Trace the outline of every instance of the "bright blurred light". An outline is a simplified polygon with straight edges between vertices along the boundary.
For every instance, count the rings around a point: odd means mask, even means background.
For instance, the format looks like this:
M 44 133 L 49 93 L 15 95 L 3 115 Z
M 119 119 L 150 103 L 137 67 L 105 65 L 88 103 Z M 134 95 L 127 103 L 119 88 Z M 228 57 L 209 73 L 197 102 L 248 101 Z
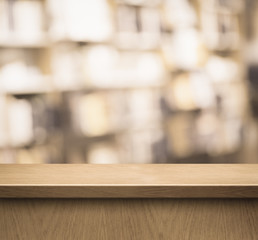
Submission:
M 207 73 L 211 76 L 211 79 L 215 82 L 223 82 L 234 81 L 238 80 L 239 76 L 239 67 L 236 62 L 230 59 L 225 58 L 216 56 L 213 56 L 209 58 L 206 65 L 206 69 Z

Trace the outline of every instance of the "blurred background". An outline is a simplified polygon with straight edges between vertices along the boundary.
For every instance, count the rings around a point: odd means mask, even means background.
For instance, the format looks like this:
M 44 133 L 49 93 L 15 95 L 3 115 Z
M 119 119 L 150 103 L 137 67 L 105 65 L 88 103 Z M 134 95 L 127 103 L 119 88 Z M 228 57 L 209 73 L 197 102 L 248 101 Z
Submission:
M 254 163 L 258 162 L 258 25 L 258 2 L 254 0 L 77 0 L 0 0 L 0 163 Z

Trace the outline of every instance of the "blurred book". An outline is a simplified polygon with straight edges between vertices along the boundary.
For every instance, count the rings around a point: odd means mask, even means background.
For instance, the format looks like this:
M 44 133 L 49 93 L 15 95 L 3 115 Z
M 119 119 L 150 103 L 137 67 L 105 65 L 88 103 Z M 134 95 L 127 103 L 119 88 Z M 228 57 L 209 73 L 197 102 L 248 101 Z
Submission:
M 32 92 L 43 91 L 47 89 L 47 79 L 43 75 L 41 69 L 36 65 L 36 61 L 37 57 L 32 54 L 26 54 L 24 50 L 10 49 L 2 50 L 0 57 L 0 86 L 3 91 L 8 93 L 17 92 Z
M 161 39 L 161 28 L 160 13 L 159 9 L 155 8 L 151 7 L 153 8 L 141 8 L 139 13 L 140 17 L 140 23 L 141 29 L 139 42 L 142 49 L 157 49 L 159 46 Z
M 94 164 L 116 164 L 121 163 L 121 159 L 119 155 L 119 149 L 114 145 L 113 145 L 110 143 L 104 144 L 106 143 L 99 143 L 94 145 L 89 149 L 89 150 L 86 155 L 87 161 L 87 163 Z
M 90 48 L 86 48 L 83 54 L 83 70 L 85 74 L 84 78 L 87 84 L 92 85 L 98 87 L 132 87 L 154 85 L 158 85 L 163 83 L 166 72 L 161 58 L 158 54 L 151 52 L 146 53 L 134 51 L 130 52 L 124 51 L 119 52 L 112 47 L 106 46 L 95 46 Z
M 207 56 L 206 50 L 199 31 L 197 29 L 190 27 L 192 28 L 182 28 L 177 29 L 174 33 L 166 37 L 162 42 L 161 48 L 163 56 L 168 67 L 173 71 L 177 69 L 188 70 L 193 70 L 197 69 L 202 66 L 205 62 L 206 54 Z
M 87 136 L 97 136 L 106 134 L 111 131 L 110 117 L 110 111 L 107 100 L 107 96 L 102 93 L 94 93 L 88 94 L 77 98 L 77 102 L 74 102 L 73 108 L 76 115 L 76 119 L 75 126 L 81 133 Z
M 185 111 L 201 109 L 211 108 L 215 107 L 216 102 L 215 101 L 215 93 L 212 85 L 208 75 L 197 71 L 198 72 L 186 73 L 180 73 L 170 82 L 166 91 L 165 98 L 169 106 L 172 111 L 179 110 L 185 110 Z
M 8 142 L 8 138 L 7 121 L 5 117 L 6 115 L 7 110 L 5 102 L 5 98 L 4 97 L 0 95 L 0 148 L 3 147 L 7 146 Z
M 129 131 L 123 134 L 118 135 L 117 139 L 120 144 L 121 148 L 120 153 L 121 151 L 121 161 L 119 162 L 126 163 L 138 163 L 142 164 L 144 163 L 163 162 L 167 162 L 167 158 L 164 142 L 164 135 L 159 125 L 154 128 L 150 129 L 140 129 L 133 131 Z
M 43 28 L 44 26 L 43 11 L 43 2 L 38 0 L 17 0 L 19 1 L 14 1 L 13 10 L 14 33 L 16 37 L 22 41 L 27 42 L 36 42 L 41 40 L 44 36 L 44 32 Z
M 1 0 L 0 5 L 0 12 L 4 12 L 0 16 L 0 26 L 2 26 L 1 30 L 0 43 L 6 44 L 10 44 L 10 41 L 18 45 L 27 44 L 33 44 L 41 42 L 45 39 L 45 28 L 44 23 L 45 21 L 43 11 L 43 5 L 42 1 L 38 0 L 33 1 L 31 0 L 21 0 L 13 1 Z
M 219 1 L 209 0 L 204 2 L 201 6 L 201 24 L 204 36 L 205 43 L 209 49 L 218 50 L 236 50 L 239 46 L 241 39 L 239 15 L 244 9 L 243 1 L 239 0 L 235 1 Z
M 155 95 L 155 91 L 151 89 L 139 89 L 141 90 L 136 90 L 128 91 L 127 96 L 128 107 L 127 110 L 128 123 L 129 123 L 128 127 L 135 128 L 142 128 L 151 127 L 156 125 L 160 123 L 161 119 L 161 114 L 159 106 L 159 97 L 157 93 Z
M 117 10 L 117 31 L 116 42 L 119 47 L 123 49 L 157 49 L 160 42 L 161 32 L 160 12 L 157 8 L 151 7 L 143 7 L 139 8 L 134 6 L 126 5 L 118 5 Z
M 209 57 L 205 66 L 206 71 L 211 78 L 211 79 L 214 83 L 218 83 L 222 84 L 228 82 L 230 82 L 239 81 L 240 71 L 241 66 L 234 60 L 230 58 L 222 57 L 214 55 Z
M 53 77 L 53 81 L 56 89 L 63 90 L 80 89 L 83 85 L 82 77 L 81 58 L 81 54 L 79 48 L 74 44 L 61 44 L 54 48 L 51 53 L 51 66 Z
M 11 146 L 23 146 L 29 144 L 33 141 L 33 127 L 32 108 L 31 104 L 26 100 L 22 99 L 21 100 L 15 99 L 9 99 L 8 104 L 8 121 L 9 137 L 9 141 Z
M 181 158 L 193 155 L 196 153 L 195 145 L 194 132 L 194 116 L 181 114 L 177 114 L 177 115 L 170 117 L 170 118 L 167 122 L 168 139 L 170 152 L 172 152 L 172 155 L 176 157 Z
M 111 10 L 109 5 L 107 1 L 103 0 L 68 0 L 64 2 L 61 0 L 48 0 L 48 7 L 50 14 L 52 23 L 50 27 L 50 31 L 51 35 L 54 40 L 64 40 L 69 39 L 75 41 L 81 41 L 98 42 L 107 41 L 111 39 L 113 32 L 113 28 L 111 14 Z

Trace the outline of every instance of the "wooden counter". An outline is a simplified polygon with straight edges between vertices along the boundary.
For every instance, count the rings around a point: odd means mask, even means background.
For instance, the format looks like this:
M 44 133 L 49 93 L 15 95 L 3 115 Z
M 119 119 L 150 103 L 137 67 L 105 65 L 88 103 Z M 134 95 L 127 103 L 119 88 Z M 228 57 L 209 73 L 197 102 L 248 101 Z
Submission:
M 0 197 L 39 198 L 47 198 L 51 197 L 58 198 L 205 198 L 209 197 L 216 198 L 243 198 L 258 197 L 258 165 L 246 164 L 239 165 L 235 164 L 222 164 L 214 165 L 202 164 L 172 165 L 161 164 L 152 165 L 150 164 L 142 165 L 78 165 L 0 165 Z
M 135 165 L 0 165 L 0 239 L 102 239 L 140 239 L 211 240 L 215 239 L 236 240 L 258 240 L 258 234 L 258 165 L 219 164 L 213 165 L 209 164 L 185 164 L 179 165 L 175 164 Z

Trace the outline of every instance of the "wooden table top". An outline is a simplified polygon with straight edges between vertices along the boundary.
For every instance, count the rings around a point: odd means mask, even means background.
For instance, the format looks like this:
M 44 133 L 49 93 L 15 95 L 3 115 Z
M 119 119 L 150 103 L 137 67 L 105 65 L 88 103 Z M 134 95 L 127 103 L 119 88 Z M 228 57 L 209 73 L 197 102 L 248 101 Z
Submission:
M 106 165 L 80 164 L 25 164 L 21 165 L 13 164 L 0 164 L 0 198 L 67 198 L 254 198 L 258 198 L 258 164 L 128 164 Z

